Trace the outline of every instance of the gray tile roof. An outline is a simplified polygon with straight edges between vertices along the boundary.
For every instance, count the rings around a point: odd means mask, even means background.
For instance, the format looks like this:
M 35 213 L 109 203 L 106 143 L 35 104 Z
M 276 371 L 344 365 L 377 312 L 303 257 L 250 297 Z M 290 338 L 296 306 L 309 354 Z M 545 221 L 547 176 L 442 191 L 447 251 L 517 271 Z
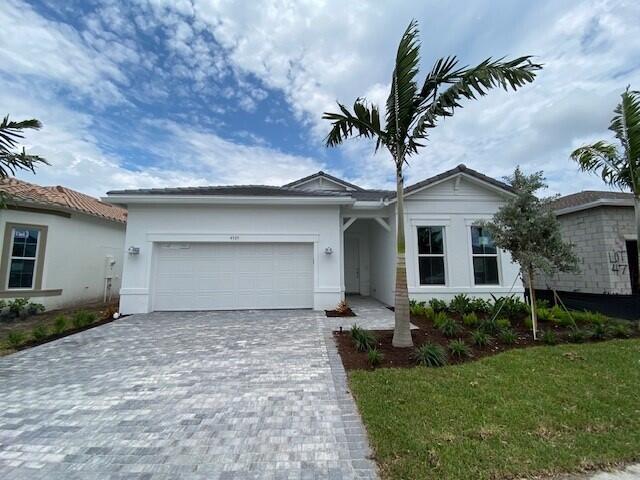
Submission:
M 291 197 L 349 197 L 350 192 L 334 191 L 306 191 L 298 189 L 264 185 L 234 185 L 232 186 L 213 186 L 191 187 L 156 188 L 146 189 L 120 190 L 113 190 L 106 193 L 109 195 L 200 195 L 223 196 L 260 196 Z
M 584 207 L 595 202 L 610 200 L 620 200 L 624 201 L 628 200 L 630 205 L 632 205 L 633 199 L 633 194 L 624 192 L 602 191 L 587 190 L 560 197 L 550 203 L 551 208 L 556 211 L 572 208 Z
M 322 172 L 312 175 L 280 187 L 276 186 L 258 185 L 214 186 L 192 187 L 161 188 L 126 190 L 113 190 L 106 193 L 110 195 L 201 195 L 224 196 L 252 196 L 295 197 L 351 197 L 358 201 L 366 201 L 391 200 L 395 199 L 396 194 L 395 190 L 364 189 Z M 482 174 L 462 164 L 452 169 L 409 186 L 405 188 L 405 193 L 409 193 L 459 173 L 463 173 L 479 179 L 509 192 L 513 192 L 512 188 L 507 184 Z M 354 188 L 352 191 L 307 190 L 296 189 L 295 185 L 320 175 Z

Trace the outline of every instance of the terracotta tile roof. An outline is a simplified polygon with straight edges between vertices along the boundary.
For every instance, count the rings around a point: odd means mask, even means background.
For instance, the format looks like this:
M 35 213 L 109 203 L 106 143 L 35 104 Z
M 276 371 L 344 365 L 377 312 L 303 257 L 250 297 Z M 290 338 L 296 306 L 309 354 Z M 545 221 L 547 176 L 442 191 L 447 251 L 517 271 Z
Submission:
M 0 179 L 0 191 L 12 198 L 23 202 L 51 208 L 61 208 L 65 210 L 71 210 L 119 222 L 126 223 L 127 217 L 127 210 L 105 203 L 95 198 L 62 186 L 51 186 L 45 187 L 33 184 L 13 178 Z

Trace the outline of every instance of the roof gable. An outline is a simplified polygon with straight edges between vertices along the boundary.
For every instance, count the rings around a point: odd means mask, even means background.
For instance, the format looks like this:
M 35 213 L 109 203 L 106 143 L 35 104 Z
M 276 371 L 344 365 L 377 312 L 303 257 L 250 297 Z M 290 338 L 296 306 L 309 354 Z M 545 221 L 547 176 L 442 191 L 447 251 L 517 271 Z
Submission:
M 363 191 L 364 189 L 354 184 L 348 182 L 337 177 L 335 177 L 322 171 L 313 174 L 283 185 L 284 188 L 300 188 L 305 185 L 318 181 L 322 182 L 325 181 L 341 187 L 345 190 L 350 190 Z
M 602 206 L 609 206 L 634 207 L 633 194 L 624 192 L 604 191 L 597 191 L 587 190 L 559 197 L 552 201 L 550 205 L 557 215 L 561 215 L 574 212 Z
M 482 184 L 492 189 L 508 195 L 514 195 L 514 190 L 510 185 L 485 175 L 475 170 L 469 168 L 462 164 L 452 169 L 439 174 L 412 185 L 405 188 L 404 192 L 405 198 L 425 189 L 434 187 L 439 184 L 454 177 L 467 177 L 477 183 Z

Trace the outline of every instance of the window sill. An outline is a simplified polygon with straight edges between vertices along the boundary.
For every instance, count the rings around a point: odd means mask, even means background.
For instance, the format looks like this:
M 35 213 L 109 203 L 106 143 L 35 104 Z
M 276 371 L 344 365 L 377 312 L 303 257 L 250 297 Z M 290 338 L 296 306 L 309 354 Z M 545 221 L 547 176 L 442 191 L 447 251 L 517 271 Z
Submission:
M 16 289 L 14 290 L 0 290 L 0 298 L 26 298 L 41 297 L 58 296 L 62 294 L 63 289 L 54 289 L 32 290 L 26 290 Z

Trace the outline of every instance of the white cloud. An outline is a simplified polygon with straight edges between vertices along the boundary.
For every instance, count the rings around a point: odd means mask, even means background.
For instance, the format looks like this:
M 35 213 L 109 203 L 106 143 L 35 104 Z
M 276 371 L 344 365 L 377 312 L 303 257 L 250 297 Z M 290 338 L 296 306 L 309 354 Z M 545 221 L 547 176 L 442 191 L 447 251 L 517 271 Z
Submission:
M 86 46 L 75 30 L 63 24 L 49 21 L 39 15 L 29 6 L 15 0 L 4 0 L 0 5 L 0 64 L 5 72 L 15 76 L 45 78 L 57 82 L 58 87 L 74 89 L 102 104 L 123 100 L 116 83 L 126 83 L 127 79 L 115 64 L 96 51 Z

